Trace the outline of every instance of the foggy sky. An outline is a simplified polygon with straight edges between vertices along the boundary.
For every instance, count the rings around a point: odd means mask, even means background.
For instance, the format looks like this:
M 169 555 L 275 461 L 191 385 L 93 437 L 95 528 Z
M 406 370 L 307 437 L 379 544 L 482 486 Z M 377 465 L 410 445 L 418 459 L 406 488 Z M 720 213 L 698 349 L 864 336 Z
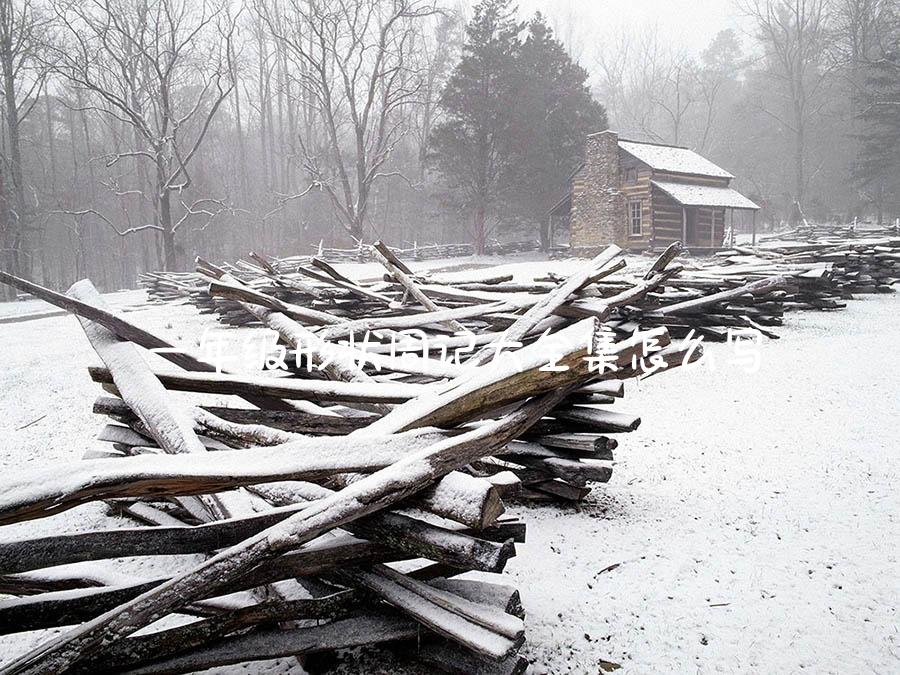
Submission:
M 590 69 L 598 43 L 625 26 L 633 30 L 654 24 L 658 25 L 660 33 L 669 37 L 672 47 L 685 49 L 694 55 L 705 49 L 720 30 L 733 27 L 741 38 L 748 22 L 741 16 L 735 0 L 518 0 L 520 17 L 524 19 L 539 10 L 546 15 L 563 40 L 582 64 Z

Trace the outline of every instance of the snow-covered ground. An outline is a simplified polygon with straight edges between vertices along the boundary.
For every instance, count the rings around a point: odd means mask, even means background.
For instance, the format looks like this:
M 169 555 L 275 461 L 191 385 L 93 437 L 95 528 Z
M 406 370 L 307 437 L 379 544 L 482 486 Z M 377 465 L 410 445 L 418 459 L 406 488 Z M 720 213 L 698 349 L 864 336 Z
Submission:
M 642 413 L 642 427 L 621 438 L 613 479 L 580 509 L 519 508 L 529 525 L 528 543 L 508 567 L 528 608 L 529 651 L 539 673 L 597 673 L 599 658 L 614 662 L 635 673 L 900 673 L 900 630 L 897 608 L 900 597 L 900 403 L 900 296 L 867 296 L 840 313 L 790 314 L 780 340 L 762 345 L 759 373 L 748 374 L 724 363 L 734 354 L 728 345 L 708 345 L 717 366 L 663 374 L 631 387 L 620 407 Z
M 887 673 L 900 671 L 900 631 L 896 609 L 900 595 L 900 403 L 899 296 L 876 296 L 853 301 L 844 312 L 790 314 L 780 340 L 762 344 L 757 374 L 728 363 L 734 354 L 728 345 L 707 346 L 715 362 L 632 383 L 618 409 L 641 412 L 643 423 L 638 431 L 621 437 L 613 479 L 578 509 L 549 506 L 515 508 L 529 523 L 528 541 L 507 568 L 528 609 L 528 655 L 537 673 L 598 673 L 601 660 L 616 663 L 633 673 L 780 672 Z M 0 325 L 0 470 L 80 457 L 102 424 L 90 411 L 98 389 L 85 372 L 96 360 L 74 317 L 57 317 Z M 141 295 L 132 293 L 117 306 L 136 306 L 128 318 L 176 342 L 192 343 L 211 320 L 184 306 L 140 307 Z M 107 517 L 101 505 L 88 505 L 47 519 L 15 526 L 18 534 L 95 527 Z M 0 636 L 0 660 L 8 659 L 47 635 Z M 158 560 L 129 560 L 126 569 L 146 575 Z M 563 273 L 571 261 L 528 266 Z M 0 317 L 22 309 L 0 306 Z M 357 672 L 372 672 L 363 660 Z M 252 665 L 240 673 L 264 672 Z

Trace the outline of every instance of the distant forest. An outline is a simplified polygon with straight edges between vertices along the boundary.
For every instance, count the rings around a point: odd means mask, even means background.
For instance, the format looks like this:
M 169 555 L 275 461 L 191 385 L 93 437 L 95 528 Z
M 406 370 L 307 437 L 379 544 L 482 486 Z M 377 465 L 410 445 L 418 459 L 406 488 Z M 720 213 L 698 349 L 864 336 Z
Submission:
M 558 36 L 567 32 L 544 15 L 521 16 L 511 0 L 485 0 L 470 8 L 434 0 L 0 0 L 0 156 L 0 267 L 57 288 L 88 275 L 104 290 L 132 286 L 139 271 L 189 269 L 196 254 L 214 260 L 258 253 L 289 255 L 312 253 L 317 245 L 349 247 L 378 239 L 401 246 L 472 241 L 478 251 L 492 238 L 537 239 L 539 223 L 564 189 L 566 177 L 579 162 L 585 134 L 611 127 L 623 137 L 689 146 L 737 175 L 736 187 L 763 206 L 762 221 L 770 225 L 807 220 L 892 220 L 900 215 L 900 0 L 733 0 L 754 30 L 748 39 L 726 29 L 696 56 L 672 46 L 663 27 L 623 31 L 585 60 Z

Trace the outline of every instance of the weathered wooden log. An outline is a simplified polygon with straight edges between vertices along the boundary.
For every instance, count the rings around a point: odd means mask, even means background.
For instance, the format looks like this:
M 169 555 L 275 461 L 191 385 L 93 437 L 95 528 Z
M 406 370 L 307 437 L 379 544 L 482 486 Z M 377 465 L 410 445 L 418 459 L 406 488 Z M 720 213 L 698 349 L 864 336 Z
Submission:
M 454 472 L 446 476 L 416 497 L 414 503 L 420 508 L 433 514 L 462 523 L 470 527 L 483 528 L 492 523 L 504 510 L 499 489 L 465 474 Z M 296 490 L 287 491 L 288 499 L 278 498 L 277 493 L 270 488 L 263 490 L 264 486 L 256 485 L 253 490 L 262 493 L 270 502 L 285 505 L 294 503 L 305 498 L 296 496 Z M 114 411 L 118 419 L 126 418 L 122 410 L 124 403 L 117 399 L 102 399 L 102 409 Z M 342 485 L 350 484 L 345 475 L 332 477 L 332 481 L 340 479 Z M 316 498 L 327 496 L 325 488 L 318 488 Z M 201 417 L 197 418 L 209 428 L 208 421 Z M 211 430 L 216 434 L 220 429 L 216 424 Z M 292 437 L 287 443 L 303 438 Z M 235 436 L 227 434 L 223 437 L 231 439 Z M 276 445 L 264 440 L 265 445 Z M 337 435 L 348 432 L 337 431 Z
M 22 598 L 0 599 L 0 635 L 72 625 L 89 619 L 158 585 L 159 580 L 117 587 L 79 588 L 68 590 L 48 592 Z M 179 612 L 187 615 L 208 616 L 221 612 L 217 608 L 206 609 L 201 601 L 182 607 Z M 4 580 L 4 587 L 13 590 L 18 590 L 11 580 Z
M 117 444 L 121 444 L 131 446 L 144 446 L 153 445 L 154 441 L 149 435 L 145 435 L 137 432 L 126 426 L 112 425 L 107 425 L 97 434 L 97 440 Z M 120 399 L 115 399 L 121 401 L 122 405 L 127 407 L 126 403 Z M 140 427 L 144 429 L 143 422 Z
M 263 256 L 251 250 L 248 255 L 259 267 L 261 272 L 271 279 L 277 284 L 316 298 L 330 297 L 331 293 L 326 293 L 324 290 L 295 277 L 288 277 L 281 273 Z
M 293 319 L 316 325 L 340 324 L 346 320 L 334 316 L 333 314 L 285 302 L 267 294 L 262 293 L 246 286 L 224 280 L 210 282 L 208 292 L 212 297 L 229 299 L 242 304 L 258 305 L 265 308 L 285 315 Z
M 612 459 L 612 452 L 618 445 L 618 441 L 605 435 L 593 434 L 561 433 L 535 436 L 532 440 L 537 443 L 552 449 L 561 449 L 591 456 L 597 459 Z
M 505 330 L 500 340 L 505 343 L 511 343 L 520 342 L 538 322 L 548 317 L 572 295 L 589 282 L 600 270 L 611 262 L 623 251 L 618 247 L 612 244 L 581 270 L 570 276 L 565 283 L 552 292 L 544 296 L 539 300 L 511 326 Z M 475 354 L 469 362 L 473 364 L 485 364 L 494 356 L 494 351 L 486 347 Z
M 684 249 L 682 241 L 676 241 L 669 245 L 654 262 L 644 276 L 644 280 L 649 280 L 660 273 L 664 272 L 670 263 L 679 255 L 683 252 Z
M 650 293 L 658 288 L 668 280 L 680 272 L 680 268 L 670 268 L 657 273 L 642 281 L 633 287 L 603 299 L 603 304 L 611 308 L 618 308 L 636 303 Z M 583 311 L 590 311 L 591 307 L 587 301 L 572 303 L 576 309 L 580 306 Z
M 555 417 L 561 420 L 587 424 L 596 430 L 606 432 L 632 432 L 640 426 L 641 420 L 639 416 L 594 408 L 575 406 L 556 409 L 553 413 Z
M 469 420 L 486 407 L 495 408 L 556 387 L 565 386 L 568 382 L 585 379 L 588 374 L 587 357 L 592 354 L 596 346 L 596 320 L 588 319 L 548 337 L 493 361 L 490 367 L 469 370 L 463 375 L 438 388 L 432 390 L 395 408 L 384 417 L 354 434 L 359 435 L 428 426 L 454 425 Z M 558 354 L 555 364 L 568 369 L 562 372 L 550 370 L 545 367 Z
M 38 673 L 61 670 L 73 664 L 91 650 L 130 635 L 160 616 L 192 602 L 202 593 L 225 587 L 237 577 L 284 551 L 301 546 L 326 530 L 346 524 L 406 498 L 440 476 L 496 451 L 521 434 L 581 382 L 575 382 L 572 386 L 544 395 L 525 404 L 520 410 L 493 423 L 436 444 L 345 488 L 330 498 L 322 500 L 238 545 L 225 550 L 196 567 L 94 619 L 54 637 L 5 665 L 1 673 Z
M 576 393 L 599 394 L 619 398 L 624 397 L 624 383 L 620 381 L 603 381 L 589 384 L 580 388 Z
M 203 553 L 233 545 L 298 511 L 307 504 L 301 503 L 246 517 L 214 522 L 192 527 L 176 526 L 109 529 L 0 542 L 0 574 L 6 575 L 40 568 L 91 560 L 127 557 Z M 376 541 L 414 557 L 426 558 L 462 568 L 493 572 L 501 571 L 507 560 L 515 554 L 515 548 L 510 540 L 494 543 L 397 513 L 384 512 L 369 517 L 346 526 L 350 532 Z M 323 496 L 331 492 L 322 487 Z
M 344 648 L 421 638 L 421 625 L 391 609 L 380 609 L 313 627 L 289 630 L 260 629 L 241 635 L 232 635 L 226 639 L 214 640 L 245 625 L 254 625 L 269 617 L 278 618 L 290 613 L 290 605 L 271 603 L 241 610 L 236 619 L 214 618 L 146 636 L 136 636 L 116 644 L 102 653 L 110 659 L 109 667 L 101 656 L 74 672 L 110 672 L 120 664 L 142 664 L 128 672 L 156 675 L 192 672 L 211 667 L 297 654 L 306 654 Z M 447 589 L 469 600 L 490 602 L 489 607 L 503 608 L 510 605 L 511 598 L 502 593 L 474 592 L 466 587 L 452 588 Z M 102 670 L 90 671 L 89 665 L 96 665 Z M 422 648 L 428 649 L 432 646 L 429 640 Z M 134 643 L 122 648 L 118 646 L 123 643 Z M 345 592 L 336 598 L 348 597 Z M 437 653 L 455 653 L 450 650 Z M 486 667 L 493 662 L 485 661 Z
M 524 543 L 527 529 L 525 523 L 518 521 L 513 518 L 504 516 L 504 517 L 494 522 L 491 526 L 480 529 L 468 528 L 460 530 L 460 532 L 474 536 L 478 538 L 500 543 L 504 543 L 508 541 L 512 541 L 516 543 Z
M 367 300 L 374 300 L 380 305 L 391 306 L 395 304 L 391 298 L 383 294 L 376 292 L 341 275 L 329 265 L 323 261 L 313 258 L 311 264 L 323 270 L 327 274 L 321 274 L 298 265 L 296 269 L 297 273 L 344 290 Z
M 259 424 L 242 424 L 228 421 L 198 407 L 189 406 L 186 410 L 191 416 L 195 430 L 204 446 L 209 450 L 227 450 L 244 447 L 277 445 L 299 439 L 302 435 Z M 116 397 L 101 397 L 100 408 L 113 418 L 127 425 L 139 437 L 148 434 L 143 424 L 131 411 L 125 403 Z M 153 446 L 151 440 L 142 444 L 138 442 L 119 443 L 119 445 L 138 446 Z
M 527 391 L 529 395 L 578 381 L 585 382 L 592 378 L 593 370 L 590 359 L 597 351 L 597 319 L 586 319 L 547 338 L 539 340 L 509 355 L 509 359 L 498 358 L 488 367 L 477 369 L 396 407 L 385 416 L 354 435 L 408 429 L 420 426 L 446 426 L 470 420 L 486 408 L 492 409 L 524 398 Z M 613 366 L 624 367 L 639 352 L 642 357 L 650 344 L 661 350 L 668 345 L 668 333 L 663 329 L 635 335 L 616 344 L 609 356 Z M 565 367 L 564 371 L 552 370 L 551 365 Z
M 363 365 L 370 364 L 377 369 L 387 368 L 393 370 L 436 377 L 454 377 L 462 370 L 453 364 L 425 358 L 391 358 L 323 340 L 314 333 L 284 314 L 247 303 L 241 305 L 259 320 L 277 332 L 290 346 L 304 355 L 312 365 L 322 370 L 329 378 L 349 382 L 371 382 L 371 378 L 364 372 Z M 236 287 L 239 282 L 226 275 L 221 278 Z
M 430 664 L 442 672 L 451 675 L 471 675 L 475 672 L 479 675 L 520 675 L 528 670 L 529 662 L 525 658 L 514 654 L 501 661 L 489 661 L 461 647 L 450 641 L 444 640 L 435 644 L 427 643 L 418 650 L 417 655 L 420 660 Z
M 785 287 L 788 283 L 784 277 L 777 276 L 748 284 L 732 289 L 695 299 L 660 308 L 653 312 L 652 316 L 667 316 L 675 314 L 694 313 L 702 310 L 708 306 L 738 298 L 748 293 L 759 295 Z
M 416 495 L 411 503 L 430 513 L 461 523 L 477 530 L 491 525 L 504 513 L 505 508 L 498 489 L 490 482 L 476 478 L 465 473 L 453 471 L 430 487 L 426 488 Z M 344 474 L 331 477 L 330 482 L 335 485 L 345 487 L 353 482 L 364 479 L 364 475 L 354 475 Z
M 407 329 L 420 328 L 432 324 L 461 319 L 481 318 L 489 314 L 512 310 L 513 306 L 507 303 L 495 302 L 482 305 L 475 305 L 449 309 L 445 309 L 393 316 L 360 319 L 333 326 L 323 328 L 315 333 L 321 338 L 325 340 L 345 339 L 352 334 L 359 334 L 368 331 L 376 331 L 386 329 Z M 412 339 L 416 336 L 410 335 L 406 339 Z
M 43 593 L 26 597 L 0 600 L 0 635 L 54 627 L 89 621 L 147 592 L 153 592 L 172 580 L 164 578 L 135 580 L 130 583 L 109 586 L 77 588 L 78 578 L 69 582 L 71 590 Z M 222 592 L 233 593 L 296 577 L 314 576 L 355 565 L 364 565 L 403 559 L 403 555 L 375 543 L 343 535 L 320 542 L 316 541 L 308 548 L 268 560 L 253 570 L 237 576 Z M 205 599 L 217 596 L 216 588 L 198 589 L 197 602 L 187 603 L 178 612 L 206 615 L 221 613 L 221 609 L 215 602 L 207 603 Z M 35 572 L 4 576 L 3 585 L 10 591 L 32 587 Z
M 347 613 L 358 600 L 352 591 L 346 590 L 323 597 L 306 599 L 271 601 L 235 610 L 222 615 L 145 635 L 136 636 L 118 642 L 103 650 L 99 655 L 80 664 L 73 672 L 85 675 L 131 671 L 141 664 L 157 663 L 176 654 L 182 654 L 214 643 L 226 635 L 245 629 L 274 622 L 301 619 L 330 619 Z M 160 665 L 155 672 L 179 672 L 160 670 Z
M 420 520 L 404 521 L 405 517 L 398 514 L 385 513 L 370 516 L 344 528 L 358 535 L 376 538 L 416 556 L 433 559 L 436 554 L 449 564 L 454 556 L 467 559 L 466 565 L 472 569 L 502 567 L 515 549 L 508 546 L 508 539 L 525 535 L 513 532 L 501 540 L 502 548 L 482 547 L 477 540 L 460 539 L 442 528 L 423 527 Z M 431 514 L 469 526 L 468 534 L 486 532 L 505 511 L 497 491 L 492 484 L 460 472 L 452 472 L 411 500 L 410 505 Z M 333 496 L 334 491 L 318 485 L 293 482 L 253 487 L 253 491 L 265 497 L 270 503 L 286 506 Z M 369 528 L 370 521 L 378 525 L 381 531 L 376 534 Z M 352 481 L 346 476 L 340 476 L 340 484 L 349 485 Z
M 150 370 L 134 345 L 121 339 L 108 329 L 87 318 L 78 317 L 84 331 L 93 348 L 106 365 L 118 392 L 140 420 L 143 427 L 165 452 L 175 454 L 193 453 L 204 454 L 207 450 L 194 431 L 192 422 L 185 411 L 173 405 L 163 386 Z M 103 309 L 105 304 L 99 293 L 87 279 L 73 285 L 68 291 L 69 296 Z M 211 517 L 221 519 L 229 517 L 231 512 L 220 496 L 206 495 L 201 500 Z
M 534 458 L 522 456 L 517 456 L 511 460 L 526 467 L 542 471 L 549 477 L 559 478 L 572 485 L 580 487 L 585 485 L 589 482 L 599 482 L 604 483 L 609 481 L 612 475 L 612 468 L 608 465 L 593 459 L 585 459 L 575 460 L 563 458 Z
M 563 481 L 555 480 L 539 480 L 536 482 L 528 484 L 528 490 L 523 492 L 523 499 L 558 500 L 576 502 L 580 502 L 591 492 L 591 488 L 572 485 Z
M 323 415 L 296 410 L 291 412 L 247 409 L 216 406 L 203 406 L 199 410 L 191 409 L 196 429 L 224 439 L 236 438 L 250 440 L 259 445 L 273 445 L 294 440 L 296 434 L 344 435 L 364 426 L 374 418 L 360 417 L 343 417 L 335 414 Z M 136 416 L 122 400 L 116 397 L 102 396 L 95 400 L 93 411 L 97 414 L 107 415 L 129 426 L 138 433 L 141 427 Z M 271 430 L 281 430 L 291 435 L 274 435 Z M 231 424 L 222 426 L 220 420 Z
M 0 281 L 22 290 L 78 316 L 88 319 L 102 326 L 123 340 L 127 340 L 156 353 L 186 370 L 202 372 L 216 372 L 217 368 L 186 353 L 159 337 L 134 325 L 102 307 L 56 292 L 10 274 L 0 271 Z M 247 401 L 253 404 L 259 403 L 267 408 L 275 410 L 294 410 L 291 405 L 280 400 L 267 398 L 259 401 L 253 400 Z
M 378 471 L 445 437 L 431 429 L 390 436 L 370 437 L 368 442 L 333 437 L 305 438 L 278 446 L 253 450 L 252 458 L 243 450 L 168 456 L 160 455 L 144 455 L 120 459 L 99 459 L 9 473 L 0 491 L 0 525 L 47 516 L 90 501 L 122 497 L 198 495 L 214 493 L 236 487 L 283 480 L 318 480 L 340 473 Z
M 394 279 L 404 287 L 408 293 L 414 297 L 416 301 L 429 311 L 436 312 L 441 309 L 422 291 L 411 277 L 411 272 L 382 242 L 376 242 L 372 248 L 373 254 L 385 267 Z M 461 332 L 467 329 L 455 319 L 450 318 L 441 322 L 455 332 Z
M 428 627 L 477 653 L 496 660 L 505 659 L 524 642 L 524 625 L 522 620 L 499 609 L 474 603 L 452 593 L 420 582 L 383 565 L 376 565 L 369 571 L 347 571 L 346 575 L 366 587 L 377 591 L 382 598 Z
M 557 448 L 540 443 L 526 436 L 521 439 L 511 443 L 496 456 L 505 461 L 516 463 L 516 457 L 535 459 L 557 459 L 570 461 L 587 460 L 603 460 L 610 461 L 614 459 L 612 451 L 604 436 L 602 441 L 592 440 L 589 446 L 586 442 L 583 446 L 588 449 Z M 595 434 L 584 434 L 584 436 L 597 438 Z M 576 434 L 570 434 L 567 436 L 576 436 Z M 551 434 L 548 438 L 554 438 Z
M 174 373 L 154 372 L 155 376 L 165 388 L 172 390 L 214 394 L 267 395 L 287 399 L 321 401 L 396 403 L 403 402 L 421 394 L 424 388 L 421 384 L 349 382 L 322 380 L 302 380 L 290 378 L 254 377 L 209 373 Z M 112 378 L 107 368 L 90 367 L 89 372 L 93 381 L 100 383 L 112 382 Z
M 511 586 L 500 583 L 487 582 L 480 580 L 456 578 L 436 578 L 427 582 L 430 586 L 453 593 L 471 602 L 501 609 L 508 614 L 524 619 L 525 613 L 518 590 Z

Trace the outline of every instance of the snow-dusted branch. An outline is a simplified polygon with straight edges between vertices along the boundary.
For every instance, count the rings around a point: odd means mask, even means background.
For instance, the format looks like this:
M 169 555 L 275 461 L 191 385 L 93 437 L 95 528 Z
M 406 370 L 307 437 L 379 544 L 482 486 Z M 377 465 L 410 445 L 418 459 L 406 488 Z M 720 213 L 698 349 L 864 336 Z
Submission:
M 159 225 L 153 224 L 148 224 L 132 227 L 122 230 L 119 229 L 110 219 L 100 212 L 91 208 L 92 209 L 74 210 L 55 210 L 50 212 L 53 213 L 68 215 L 75 217 L 82 217 L 90 215 L 94 216 L 106 224 L 118 235 L 123 237 L 128 235 L 147 230 L 155 230 L 159 231 L 162 229 Z

